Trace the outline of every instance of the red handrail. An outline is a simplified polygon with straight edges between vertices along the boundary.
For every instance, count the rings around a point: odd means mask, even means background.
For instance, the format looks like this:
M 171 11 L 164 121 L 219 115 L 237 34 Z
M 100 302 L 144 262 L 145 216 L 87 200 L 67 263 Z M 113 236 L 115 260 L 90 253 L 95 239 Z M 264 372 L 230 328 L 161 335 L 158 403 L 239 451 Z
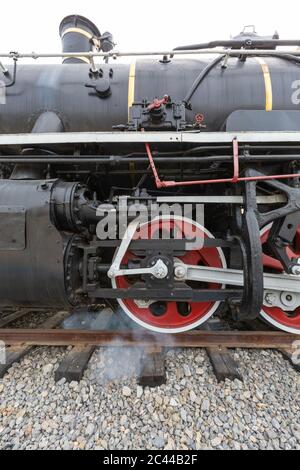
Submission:
M 239 177 L 239 151 L 238 142 L 236 138 L 232 141 L 233 145 L 233 178 L 215 179 L 204 180 L 180 181 L 165 181 L 160 179 L 150 147 L 148 143 L 145 144 L 146 150 L 154 177 L 157 188 L 162 188 L 180 186 L 186 186 L 207 184 L 224 183 L 236 183 L 248 181 L 260 181 L 276 179 L 296 178 L 300 178 L 300 174 L 291 174 L 267 175 L 248 177 Z

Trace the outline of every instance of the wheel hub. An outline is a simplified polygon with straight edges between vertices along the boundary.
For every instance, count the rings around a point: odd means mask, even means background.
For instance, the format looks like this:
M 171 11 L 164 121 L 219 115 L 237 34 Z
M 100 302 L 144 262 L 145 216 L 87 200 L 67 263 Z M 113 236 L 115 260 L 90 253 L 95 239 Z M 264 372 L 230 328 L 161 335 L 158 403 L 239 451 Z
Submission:
M 154 256 L 150 256 L 145 259 L 145 262 L 141 262 L 141 266 L 147 268 L 153 268 L 151 275 L 145 273 L 142 277 L 146 284 L 148 288 L 156 287 L 162 284 L 163 279 L 167 284 L 169 282 L 172 276 L 172 261 L 169 257 L 162 255 L 158 255 Z

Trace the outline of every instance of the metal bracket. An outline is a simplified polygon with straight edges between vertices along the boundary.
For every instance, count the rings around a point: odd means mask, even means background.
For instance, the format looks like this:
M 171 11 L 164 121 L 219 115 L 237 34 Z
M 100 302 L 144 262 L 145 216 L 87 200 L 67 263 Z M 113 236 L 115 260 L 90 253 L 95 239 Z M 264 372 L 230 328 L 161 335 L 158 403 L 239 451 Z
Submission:
M 270 250 L 274 255 L 282 264 L 287 272 L 295 274 L 299 273 L 299 266 L 297 262 L 296 263 L 289 259 L 286 252 L 286 247 L 291 244 L 295 236 L 297 228 L 300 223 L 300 190 L 289 186 L 277 180 L 268 180 L 263 182 L 275 189 L 280 190 L 287 197 L 287 202 L 284 206 L 262 214 L 258 209 L 257 203 L 256 190 L 257 181 L 250 181 L 247 183 L 249 190 L 249 194 L 251 198 L 251 206 L 254 210 L 260 229 L 273 222 L 267 242 Z M 253 169 L 249 169 L 246 174 L 251 178 L 260 178 L 265 175 Z
M 263 303 L 264 290 L 263 279 L 262 247 L 260 237 L 260 229 L 257 217 L 256 183 L 251 181 L 245 183 L 245 194 L 244 192 L 245 208 L 244 213 L 237 219 L 237 228 L 241 235 L 235 238 L 239 241 L 243 260 L 244 284 L 243 300 L 241 304 L 232 305 L 233 314 L 236 320 L 254 319 L 259 316 Z M 248 178 L 248 171 L 246 175 Z
M 291 187 L 275 179 L 270 180 L 265 180 L 264 183 L 265 184 L 284 193 L 286 195 L 287 201 L 286 205 L 280 208 L 264 213 L 260 213 L 257 207 L 256 198 L 256 186 L 259 181 L 253 181 L 249 182 L 253 195 L 252 201 L 251 203 L 255 211 L 256 216 L 259 223 L 259 227 L 261 228 L 276 220 L 284 217 L 296 211 L 300 210 L 300 190 L 296 188 Z M 266 175 L 253 169 L 249 169 L 247 172 L 247 176 L 255 178 L 262 178 Z
M 155 264 L 154 266 L 147 268 L 125 269 L 123 269 L 115 270 L 115 268 L 111 269 L 108 273 L 108 277 L 113 278 L 120 276 L 145 275 L 144 274 L 155 276 L 154 277 L 157 279 L 165 279 L 168 275 L 168 268 L 162 260 L 158 260 Z
M 113 279 L 119 276 L 123 276 L 138 275 L 148 274 L 153 276 L 158 279 L 165 279 L 168 275 L 168 268 L 164 262 L 160 259 L 151 267 L 143 268 L 143 267 L 135 269 L 121 269 L 121 264 L 124 257 L 132 241 L 133 237 L 140 225 L 140 221 L 134 219 L 128 226 L 120 246 L 117 252 L 113 262 L 107 274 L 109 278 Z
M 127 251 L 135 233 L 138 228 L 140 224 L 140 221 L 136 220 L 134 220 L 129 224 L 127 228 L 120 246 L 117 252 L 113 262 L 109 271 L 108 272 L 108 277 L 112 278 L 116 277 L 117 274 L 120 270 L 121 263 Z
M 300 267 L 297 260 L 290 259 L 287 254 L 287 247 L 292 244 L 297 231 L 297 229 L 300 223 L 300 211 L 298 211 L 293 213 L 286 216 L 285 218 L 276 220 L 271 227 L 267 242 L 268 247 L 275 257 L 277 259 L 281 262 L 286 272 L 293 274 L 300 274 Z
M 169 96 L 165 95 L 162 99 L 156 99 L 151 102 L 145 99 L 140 102 L 134 102 L 130 110 L 130 117 L 128 125 L 124 127 L 131 131 L 138 131 L 143 129 L 148 130 L 168 130 L 179 131 L 186 130 L 188 126 L 186 122 L 186 116 L 184 102 L 177 102 L 179 103 L 172 102 Z

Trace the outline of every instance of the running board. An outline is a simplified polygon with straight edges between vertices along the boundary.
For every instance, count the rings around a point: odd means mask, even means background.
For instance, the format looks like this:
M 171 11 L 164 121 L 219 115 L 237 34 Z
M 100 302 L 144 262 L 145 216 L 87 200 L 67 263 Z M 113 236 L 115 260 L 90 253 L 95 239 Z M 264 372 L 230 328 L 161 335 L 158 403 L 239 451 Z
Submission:
M 93 132 L 66 132 L 64 133 L 39 133 L 31 134 L 27 133 L 17 134 L 4 134 L 0 135 L 0 146 L 10 146 L 39 145 L 44 144 L 48 145 L 53 144 L 82 144 L 113 143 L 117 144 L 128 143 L 172 143 L 174 144 L 187 143 L 195 144 L 224 143 L 232 144 L 233 139 L 238 139 L 240 144 L 255 143 L 300 143 L 300 132 L 175 132 Z

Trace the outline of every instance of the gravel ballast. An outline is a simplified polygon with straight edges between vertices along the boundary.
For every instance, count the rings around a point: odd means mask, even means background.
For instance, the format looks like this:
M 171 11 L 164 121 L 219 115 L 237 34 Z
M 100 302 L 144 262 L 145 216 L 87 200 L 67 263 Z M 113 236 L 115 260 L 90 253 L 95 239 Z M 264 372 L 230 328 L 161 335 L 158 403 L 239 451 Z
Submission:
M 237 350 L 234 358 L 239 361 L 244 383 L 237 381 L 218 384 L 204 350 L 176 349 L 166 352 L 167 384 L 155 389 L 143 389 L 137 385 L 136 376 L 139 367 L 140 351 L 132 349 L 99 349 L 93 355 L 83 380 L 79 383 L 66 383 L 64 379 L 56 385 L 53 373 L 67 352 L 65 348 L 41 348 L 35 349 L 18 364 L 14 365 L 0 383 L 0 449 L 149 449 L 185 450 L 190 449 L 300 449 L 300 376 L 277 352 Z

